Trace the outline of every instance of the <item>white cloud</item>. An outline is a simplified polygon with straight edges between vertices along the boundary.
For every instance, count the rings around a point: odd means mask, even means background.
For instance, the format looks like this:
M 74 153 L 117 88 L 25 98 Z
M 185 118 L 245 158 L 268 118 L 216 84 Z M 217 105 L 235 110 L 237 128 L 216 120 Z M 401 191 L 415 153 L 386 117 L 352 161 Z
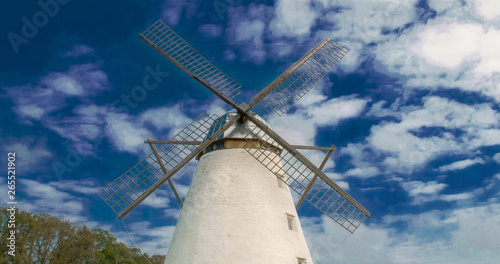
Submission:
M 156 209 L 164 208 L 168 208 L 169 206 L 169 201 L 168 194 L 167 192 L 172 190 L 167 190 L 164 188 L 170 188 L 165 186 L 163 188 L 159 188 L 156 190 L 144 200 L 141 204 L 152 207 Z
M 497 238 L 500 234 L 498 226 L 500 219 L 500 207 L 497 203 L 484 206 L 460 209 L 445 212 L 433 211 L 418 214 L 392 215 L 385 216 L 381 224 L 363 224 L 355 233 L 348 237 L 322 264 L 337 263 L 418 263 L 441 264 L 498 263 L 500 242 Z M 327 218 L 323 218 L 321 223 L 301 216 L 303 228 L 315 263 L 327 256 L 347 235 L 337 224 Z M 403 223 L 404 228 L 399 230 L 390 226 Z
M 71 195 L 67 193 L 59 191 L 54 187 L 53 187 L 48 184 L 43 184 L 33 180 L 28 179 L 24 179 L 26 180 L 23 180 L 22 184 L 27 185 L 26 186 L 29 191 L 25 193 L 30 196 L 38 198 L 42 198 L 58 200 L 63 200 L 67 199 L 72 196 Z
M 478 131 L 477 138 L 476 138 L 471 142 L 475 145 L 482 145 L 487 146 L 496 145 L 500 144 L 500 129 L 494 128 L 490 129 L 486 129 Z
M 100 92 L 108 87 L 108 81 L 106 73 L 100 70 L 98 64 L 78 64 L 72 66 L 65 72 L 51 72 L 37 80 L 36 83 L 29 83 L 24 85 L 5 88 L 8 95 L 14 103 L 14 110 L 20 118 L 20 120 L 40 120 L 43 122 L 53 119 L 46 117 L 66 106 L 66 99 L 72 97 L 83 98 Z
M 86 45 L 74 45 L 70 50 L 66 51 L 63 55 L 65 57 L 79 57 L 83 55 L 89 54 L 94 52 L 94 50 L 90 47 Z
M 319 14 L 313 10 L 311 6 L 311 1 L 307 0 L 281 0 L 276 3 L 275 12 L 275 16 L 270 24 L 270 31 L 276 36 L 282 36 L 302 38 L 310 34 L 310 30 Z
M 95 187 L 96 183 L 92 180 L 59 180 L 61 181 L 57 181 L 49 182 L 48 185 L 52 186 L 60 190 L 65 191 L 69 191 L 72 193 L 79 193 L 87 195 L 96 195 L 97 193 L 101 188 L 96 186 Z
M 226 59 L 233 60 L 239 55 L 243 61 L 248 61 L 260 65 L 264 63 L 267 53 L 266 48 L 263 44 L 265 35 L 267 22 L 272 10 L 270 6 L 251 4 L 247 7 L 240 6 L 229 9 L 228 13 L 230 18 L 227 37 L 229 41 L 238 41 L 242 45 L 237 45 L 233 48 L 238 50 L 240 52 L 235 52 L 231 50 L 226 51 L 225 54 Z
M 262 36 L 264 31 L 265 25 L 263 21 L 258 20 L 255 20 L 251 21 L 243 21 L 238 24 L 237 32 L 236 36 L 236 40 L 240 41 L 244 41 L 249 40 L 254 42 L 255 43 L 261 43 L 262 41 Z
M 474 23 L 460 24 L 462 23 L 443 23 L 426 27 L 417 34 L 418 41 L 409 48 L 410 52 L 423 59 L 430 65 L 441 67 L 448 69 L 457 69 L 462 63 L 466 63 L 476 65 L 473 72 L 477 73 L 490 75 L 494 72 L 499 72 L 500 64 L 500 53 L 493 43 L 500 41 L 500 31 L 490 28 L 486 30 L 482 25 Z
M 407 182 L 402 182 L 401 185 L 408 193 L 413 199 L 413 204 L 421 204 L 438 199 L 439 192 L 448 186 L 447 185 L 436 181 L 423 182 L 419 181 L 411 181 Z
M 409 172 L 424 165 L 438 155 L 449 153 L 469 153 L 479 147 L 495 145 L 500 141 L 497 137 L 500 131 L 496 128 L 499 124 L 500 116 L 487 104 L 466 105 L 440 97 L 433 96 L 424 98 L 424 105 L 420 108 L 413 106 L 401 107 L 402 117 L 401 122 L 384 122 L 378 125 L 372 126 L 370 134 L 367 138 L 368 146 L 378 153 L 385 153 L 389 155 L 383 162 L 389 172 Z M 445 132 L 440 134 L 432 133 L 423 137 L 416 136 L 413 132 L 426 127 L 440 127 L 448 129 L 459 129 L 465 133 L 457 138 L 453 133 Z M 348 147 L 353 149 L 355 143 Z M 361 154 L 354 151 L 353 154 Z
M 393 0 L 371 1 L 349 1 L 343 0 L 341 1 L 330 1 L 330 6 L 334 6 L 341 7 L 339 14 L 332 10 L 328 15 L 327 18 L 332 20 L 337 26 L 337 31 L 333 31 L 337 36 L 366 44 L 373 42 L 378 42 L 386 40 L 391 37 L 384 33 L 384 31 L 389 32 L 401 27 L 416 20 L 415 5 L 417 1 L 401 1 Z
M 169 128 L 174 128 L 175 131 L 171 132 L 169 138 L 175 134 L 181 129 L 191 123 L 192 119 L 187 117 L 181 108 L 181 105 L 175 105 L 171 107 L 164 107 L 152 108 L 147 110 L 140 115 L 140 119 L 147 123 L 151 123 L 155 128 L 159 130 Z
M 195 15 L 198 10 L 197 7 L 197 3 L 192 1 L 162 1 L 163 5 L 161 15 L 161 20 L 166 22 L 166 24 L 170 26 L 174 26 L 178 24 L 182 14 L 184 14 L 188 19 Z
M 464 200 L 468 200 L 474 198 L 474 194 L 470 192 L 466 193 L 452 194 L 443 195 L 441 195 L 440 194 L 439 199 L 449 202 Z
M 305 107 L 316 104 L 319 104 L 327 100 L 328 98 L 324 93 L 324 91 L 329 90 L 334 86 L 332 82 L 327 78 L 329 77 L 326 77 L 322 80 L 312 89 L 303 97 L 297 102 L 296 103 L 294 107 Z
M 313 110 L 311 110 L 309 114 L 311 115 L 315 123 L 320 126 L 336 124 L 343 119 L 347 119 L 352 118 L 359 115 L 364 109 L 368 100 L 362 99 L 353 98 L 345 97 L 340 97 L 338 98 L 334 98 L 330 100 L 315 106 Z
M 445 165 L 438 168 L 439 171 L 443 172 L 453 170 L 459 170 L 464 169 L 473 165 L 478 164 L 484 164 L 484 160 L 483 160 L 480 158 L 476 158 L 474 159 L 468 159 L 454 162 L 448 165 Z
M 380 174 L 381 173 L 379 169 L 375 167 L 366 167 L 362 168 L 356 168 L 348 170 L 345 174 L 350 175 L 348 176 L 367 177 L 372 177 Z
M 314 263 L 318 263 L 323 260 L 322 264 L 343 263 L 365 263 L 368 261 L 371 263 L 383 263 L 385 264 L 394 263 L 389 255 L 381 252 L 384 248 L 384 245 L 390 243 L 391 238 L 387 231 L 381 228 L 372 228 L 368 229 L 366 226 L 362 225 L 354 234 L 349 236 L 347 232 L 331 220 L 322 217 L 320 224 L 310 225 L 304 225 L 306 218 L 302 216 L 300 219 Z
M 228 109 L 228 105 L 226 104 L 221 100 L 214 100 L 208 107 L 205 112 L 210 115 L 214 114 L 218 116 L 220 116 L 228 112 L 227 107 Z
M 496 0 L 476 0 L 475 2 L 474 0 L 475 13 L 485 20 L 491 21 L 495 21 L 500 19 L 500 6 Z
M 166 254 L 172 238 L 176 226 L 167 226 L 153 227 L 151 223 L 152 222 L 144 221 L 128 224 L 123 222 L 129 232 L 128 234 L 126 231 L 113 232 L 117 235 L 117 238 L 132 247 L 137 247 L 141 249 L 141 252 L 148 253 L 149 255 L 158 254 Z M 131 237 L 134 243 L 133 244 L 130 238 Z
M 178 218 L 180 214 L 180 209 L 176 208 L 170 208 L 163 210 L 164 215 L 167 217 L 175 219 L 179 219 Z
M 440 24 L 427 27 L 421 32 L 418 35 L 419 41 L 413 45 L 410 49 L 413 53 L 423 58 L 428 64 L 450 68 L 454 68 L 458 66 L 469 57 L 475 54 L 478 50 L 478 40 L 483 30 L 479 24 L 455 24 Z
M 500 164 L 500 153 L 496 153 L 493 157 L 493 160 Z
M 460 89 L 467 92 L 473 92 L 493 98 L 500 102 L 499 84 L 500 78 L 500 52 L 493 43 L 500 41 L 500 30 L 494 25 L 482 24 L 475 18 L 470 3 L 457 1 L 450 1 L 436 4 L 441 14 L 432 19 L 428 20 L 426 24 L 418 23 L 396 36 L 390 35 L 385 42 L 378 42 L 372 53 L 376 57 L 375 64 L 378 70 L 400 78 L 404 83 L 407 94 L 411 94 L 411 89 Z M 430 2 L 431 7 L 437 2 Z
M 68 76 L 61 76 L 52 80 L 52 86 L 57 90 L 67 94 L 71 96 L 77 96 L 82 94 L 83 92 L 83 87 L 74 79 Z
M 143 142 L 149 138 L 156 140 L 168 140 L 193 120 L 186 116 L 182 109 L 182 103 L 173 106 L 152 108 L 136 115 L 130 115 L 109 106 L 87 105 L 82 105 L 76 106 L 73 110 L 74 116 L 63 118 L 54 119 L 48 118 L 44 120 L 43 124 L 50 129 L 69 141 L 74 151 L 81 155 L 86 156 L 94 155 L 99 146 L 99 143 L 106 138 L 115 146 L 117 150 L 129 152 L 135 154 L 142 154 L 150 152 L 149 146 Z
M 213 38 L 221 36 L 223 32 L 223 29 L 221 25 L 213 24 L 203 24 L 205 25 L 200 25 L 199 30 L 200 33 L 207 37 Z
M 367 116 L 384 117 L 390 117 L 388 116 L 394 117 L 397 119 L 402 119 L 402 112 L 398 111 L 398 109 L 400 102 L 401 98 L 397 98 L 390 106 L 391 107 L 384 108 L 384 106 L 388 103 L 384 100 L 373 103 L 368 113 L 367 112 Z
M 442 15 L 442 13 L 447 11 L 451 9 L 455 9 L 460 7 L 462 4 L 460 0 L 429 0 L 428 3 L 429 7 L 437 12 L 438 12 L 438 14 Z
M 270 48 L 272 49 L 267 53 L 272 56 L 273 56 L 273 60 L 275 58 L 285 59 L 285 61 L 290 62 L 292 62 L 290 60 L 286 59 L 288 55 L 292 54 L 292 53 L 297 50 L 295 49 L 295 45 L 290 43 L 273 43 L 273 44 Z
M 21 209 L 33 212 L 43 212 L 79 223 L 86 222 L 88 219 L 88 214 L 84 214 L 85 208 L 85 199 L 77 197 L 68 192 L 64 191 L 65 188 L 59 188 L 55 182 L 44 183 L 28 179 L 24 179 L 20 182 L 24 187 L 24 193 L 30 198 L 23 201 L 20 205 Z M 85 183 L 81 181 L 81 187 L 86 188 Z
M 366 105 L 367 100 L 354 98 L 349 96 L 345 97 L 334 98 L 329 100 L 324 100 L 324 97 L 318 98 L 308 99 L 309 94 L 303 98 L 307 102 L 315 102 L 306 106 L 302 106 L 293 113 L 283 115 L 281 118 L 276 115 L 270 117 L 269 122 L 275 131 L 292 144 L 303 145 L 313 145 L 317 127 L 328 126 L 335 126 L 339 121 L 355 117 L 361 114 Z M 310 95 L 314 98 L 314 92 Z M 294 124 L 292 128 L 289 124 Z
M 44 115 L 46 111 L 42 108 L 35 105 L 23 105 L 19 107 L 18 110 L 20 114 L 29 118 L 37 120 L 40 120 L 43 115 Z
M 262 64 L 265 60 L 266 52 L 262 44 L 263 33 L 265 25 L 263 21 L 257 20 L 251 21 L 243 21 L 237 25 L 236 33 L 236 39 L 239 41 L 244 41 L 253 48 L 243 50 L 245 51 L 245 58 L 252 61 L 257 64 Z
M 407 190 L 410 196 L 426 195 L 433 194 L 437 193 L 444 189 L 447 185 L 442 183 L 437 183 L 436 181 L 426 182 L 412 181 L 414 182 L 408 182 L 402 183 L 403 187 Z
M 24 123 L 32 123 L 28 120 L 42 120 L 42 117 L 47 114 L 55 111 L 64 106 L 64 96 L 60 93 L 43 85 L 39 86 L 35 86 L 31 84 L 11 87 L 6 88 L 8 95 L 14 103 L 13 111 L 19 116 L 19 121 L 28 121 Z
M 112 110 L 104 107 L 93 105 L 87 105 L 85 106 L 76 106 L 73 110 L 75 116 L 58 118 L 56 119 L 49 118 L 45 119 L 43 123 L 46 127 L 55 132 L 60 136 L 68 140 L 74 151 L 81 155 L 87 156 L 94 155 L 96 149 L 105 136 L 104 130 L 107 114 L 112 113 Z
M 88 109 L 89 116 L 94 116 L 98 113 L 104 113 L 104 117 L 107 125 L 105 130 L 108 137 L 115 147 L 120 151 L 124 151 L 132 153 L 150 153 L 150 148 L 143 142 L 150 137 L 153 140 L 169 140 L 182 129 L 192 122 L 192 118 L 186 116 L 183 110 L 183 104 L 181 103 L 172 106 L 164 107 L 151 108 L 137 115 L 130 115 L 103 107 L 98 107 L 94 109 Z M 164 130 L 168 128 L 168 133 Z M 96 119 L 91 117 L 89 120 Z
M 73 65 L 65 72 L 52 72 L 42 78 L 41 83 L 47 87 L 62 92 L 69 97 L 73 96 L 78 97 L 91 95 L 106 89 L 108 86 L 108 81 L 107 74 L 100 69 L 100 65 L 96 63 L 86 63 L 82 64 Z
M 319 15 L 320 24 L 325 23 L 334 25 L 333 30 L 319 30 L 315 33 L 317 38 L 331 37 L 342 45 L 350 49 L 349 53 L 338 66 L 344 68 L 349 71 L 353 71 L 366 59 L 373 56 L 371 53 L 373 49 L 367 46 L 371 43 L 377 43 L 377 45 L 391 41 L 405 25 L 415 22 L 418 18 L 415 8 L 417 1 L 399 1 L 395 0 L 367 1 L 358 0 L 354 1 L 344 0 L 339 1 L 335 0 L 318 1 L 327 10 L 325 14 Z
M 224 59 L 230 61 L 234 61 L 236 58 L 236 53 L 235 55 L 234 51 L 230 50 L 225 50 L 224 53 Z
M 109 113 L 106 117 L 106 122 L 108 125 L 106 128 L 106 132 L 116 148 L 121 151 L 124 151 L 132 153 L 137 153 L 140 149 L 144 150 L 145 145 L 144 140 L 151 137 L 148 131 L 141 128 L 136 121 L 131 119 L 132 118 L 125 114 L 121 113 Z
M 348 170 L 345 174 L 348 176 L 354 176 L 364 178 L 372 177 L 378 175 L 382 172 L 370 161 L 365 158 L 373 155 L 369 148 L 363 144 L 357 144 L 349 143 L 346 147 L 339 150 L 341 152 L 346 154 L 351 156 L 353 165 L 354 164 L 355 168 Z
M 345 191 L 349 191 L 349 185 L 344 175 L 338 173 L 326 172 L 325 173 L 326 175 L 336 183 L 339 187 Z M 323 169 L 323 171 L 333 168 L 333 166 L 329 167 L 325 167 L 325 169 Z M 294 200 L 295 202 L 297 201 L 295 200 Z
M 18 138 L 20 139 L 15 139 L 16 143 L 6 142 L 3 146 L 6 150 L 11 151 L 16 153 L 16 160 L 22 164 L 22 166 L 17 167 L 17 171 L 23 173 L 37 171 L 40 169 L 40 165 L 47 161 L 50 158 L 54 155 L 49 151 L 48 151 L 44 140 L 42 139 L 35 140 L 34 138 Z

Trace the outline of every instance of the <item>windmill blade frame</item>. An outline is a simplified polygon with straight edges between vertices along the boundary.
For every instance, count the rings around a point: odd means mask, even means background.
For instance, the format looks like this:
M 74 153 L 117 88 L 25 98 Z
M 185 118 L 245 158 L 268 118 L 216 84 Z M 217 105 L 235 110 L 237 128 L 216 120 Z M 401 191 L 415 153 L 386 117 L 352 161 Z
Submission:
M 327 216 L 352 233 L 357 229 L 366 218 L 370 216 L 370 212 L 360 204 L 292 146 L 271 129 L 259 120 L 249 115 L 249 121 L 253 122 L 256 126 L 253 130 L 248 133 L 246 137 L 247 143 L 244 148 L 251 155 L 272 172 L 284 180 L 291 189 L 303 197 L 315 207 Z M 256 148 L 256 142 L 261 145 L 270 145 L 282 149 L 281 157 L 266 148 Z M 254 135 L 262 135 L 263 133 L 267 136 L 259 142 Z
M 226 130 L 238 120 L 239 115 L 237 115 L 223 125 L 218 125 L 217 121 L 221 118 L 215 115 L 210 116 L 202 114 L 172 138 L 169 142 L 198 141 L 203 141 L 199 145 L 187 144 L 163 144 L 158 150 L 161 154 L 161 161 L 157 160 L 154 152 L 150 154 L 140 162 L 98 192 L 101 198 L 117 213 L 117 217 L 121 219 L 144 200 L 190 161 L 204 150 L 209 145 L 214 141 Z
M 256 95 L 252 99 L 249 105 L 251 109 L 258 104 L 262 106 L 269 114 L 276 112 L 280 117 L 285 113 L 320 81 L 333 69 L 333 67 L 350 51 L 330 38 L 326 38 L 320 43 L 284 72 Z
M 241 85 L 216 67 L 201 55 L 162 21 L 158 20 L 142 33 L 138 37 L 173 63 L 179 68 L 198 81 L 202 80 L 210 85 L 231 99 L 238 95 Z
M 366 218 L 370 216 L 370 212 L 343 190 L 310 161 L 296 150 L 301 146 L 292 146 L 249 111 L 259 103 L 268 113 L 277 113 L 280 117 L 327 75 L 340 60 L 350 51 L 329 38 L 325 39 L 253 97 L 249 104 L 239 104 L 232 100 L 239 92 L 241 85 L 214 66 L 160 20 L 159 20 L 138 36 L 145 42 L 229 105 L 236 109 L 237 113 L 226 122 L 220 122 L 222 117 L 211 118 L 211 122 L 193 129 L 184 128 L 191 132 L 179 135 L 182 131 L 167 142 L 173 146 L 179 146 L 189 151 L 178 149 L 171 153 L 165 150 L 166 143 L 156 150 L 153 142 L 148 140 L 154 152 L 103 189 L 98 193 L 117 214 L 118 218 L 122 218 L 138 205 L 164 183 L 168 180 L 181 205 L 182 201 L 176 191 L 170 178 L 195 157 L 205 152 L 212 143 L 220 138 L 226 130 L 237 122 L 241 123 L 250 122 L 256 124 L 245 137 L 247 143 L 242 147 L 275 175 L 286 177 L 285 181 L 289 187 L 301 196 L 297 206 L 305 199 L 315 207 L 350 232 L 353 233 Z M 153 167 L 154 173 L 144 169 Z M 156 178 L 149 179 L 152 175 Z

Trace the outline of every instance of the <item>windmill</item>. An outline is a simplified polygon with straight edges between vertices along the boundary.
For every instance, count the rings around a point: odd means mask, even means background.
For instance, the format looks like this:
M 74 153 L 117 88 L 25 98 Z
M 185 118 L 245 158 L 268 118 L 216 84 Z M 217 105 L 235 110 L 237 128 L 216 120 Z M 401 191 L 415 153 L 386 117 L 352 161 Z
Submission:
M 321 171 L 335 147 L 296 146 L 290 144 L 270 128 L 267 122 L 251 110 L 258 104 L 269 113 L 281 116 L 310 90 L 344 57 L 348 50 L 329 38 L 325 39 L 251 99 L 250 103 L 236 103 L 233 99 L 239 92 L 241 85 L 214 66 L 189 45 L 171 29 L 159 20 L 138 36 L 141 39 L 201 84 L 234 109 L 221 116 L 202 114 L 168 141 L 146 141 L 152 148 L 151 154 L 101 190 L 99 194 L 116 213 L 121 219 L 167 181 L 182 208 L 165 263 L 313 263 L 301 228 L 296 209 L 305 200 L 352 234 L 370 214 L 367 210 Z M 171 177 L 195 157 L 199 162 L 184 202 L 177 191 Z M 327 154 L 319 168 L 300 153 L 298 149 L 328 150 Z M 294 206 L 290 190 L 294 191 L 300 197 Z

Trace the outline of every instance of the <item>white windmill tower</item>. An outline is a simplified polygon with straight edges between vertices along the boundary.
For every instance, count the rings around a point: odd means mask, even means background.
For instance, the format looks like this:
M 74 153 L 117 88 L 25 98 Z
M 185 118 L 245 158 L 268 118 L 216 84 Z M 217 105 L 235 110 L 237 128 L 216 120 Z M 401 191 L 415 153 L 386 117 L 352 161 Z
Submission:
M 241 85 L 229 77 L 204 58 L 161 21 L 157 21 L 138 37 L 235 109 L 219 117 L 202 114 L 169 141 L 147 141 L 154 152 L 101 190 L 99 194 L 117 214 L 121 219 L 164 183 L 168 182 L 182 207 L 175 231 L 165 262 L 170 264 L 207 263 L 313 263 L 303 234 L 296 209 L 305 200 L 350 232 L 354 232 L 370 213 L 321 171 L 335 146 L 327 148 L 291 145 L 272 130 L 266 121 L 250 110 L 258 103 L 270 113 L 283 114 L 320 81 L 349 50 L 328 38 L 324 40 L 255 96 L 249 104 L 239 104 L 232 100 L 239 92 Z M 200 160 L 184 202 L 176 190 L 171 177 L 195 157 Z M 297 149 L 312 149 L 329 150 L 319 169 L 302 155 Z M 296 192 L 300 197 L 294 206 L 290 189 Z

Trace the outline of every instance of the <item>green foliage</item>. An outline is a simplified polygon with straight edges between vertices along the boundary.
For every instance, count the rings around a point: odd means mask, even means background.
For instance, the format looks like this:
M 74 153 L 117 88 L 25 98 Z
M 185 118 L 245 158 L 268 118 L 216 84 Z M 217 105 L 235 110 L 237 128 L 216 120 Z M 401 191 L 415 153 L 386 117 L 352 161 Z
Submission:
M 84 225 L 80 226 L 74 223 L 43 213 L 36 214 L 24 211 L 17 211 L 15 220 L 16 240 L 16 247 L 15 258 L 8 254 L 8 239 L 11 228 L 8 227 L 10 214 L 6 206 L 0 206 L 0 263 L 18 263 L 57 264 L 61 263 L 104 264 L 163 264 L 165 255 L 156 255 L 150 256 L 141 253 L 139 248 L 130 248 L 123 243 L 118 242 L 114 234 L 107 230 L 99 228 L 90 228 Z

